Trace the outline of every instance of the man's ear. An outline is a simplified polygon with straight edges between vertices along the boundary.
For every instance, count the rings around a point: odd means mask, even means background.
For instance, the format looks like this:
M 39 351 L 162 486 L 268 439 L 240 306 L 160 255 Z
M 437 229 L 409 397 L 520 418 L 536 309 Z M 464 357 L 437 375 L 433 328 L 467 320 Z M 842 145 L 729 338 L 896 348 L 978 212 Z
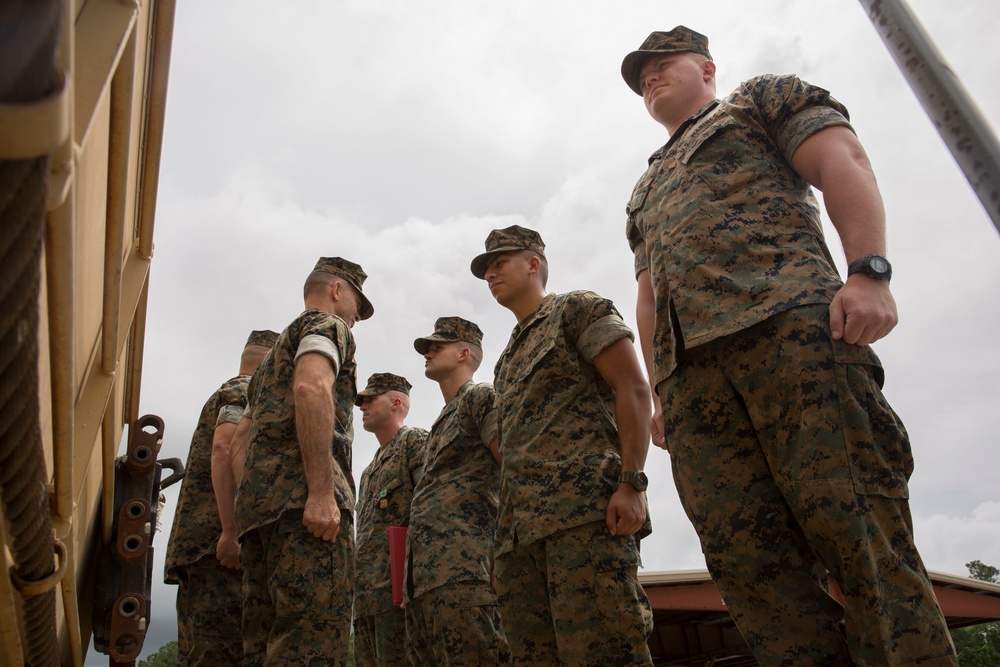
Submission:
M 340 300 L 341 296 L 342 286 L 342 282 L 339 280 L 334 280 L 330 285 L 329 292 L 330 296 L 335 302 Z
M 711 60 L 705 60 L 702 64 L 703 74 L 703 78 L 706 82 L 710 80 L 714 79 L 716 71 L 716 67 L 715 63 Z

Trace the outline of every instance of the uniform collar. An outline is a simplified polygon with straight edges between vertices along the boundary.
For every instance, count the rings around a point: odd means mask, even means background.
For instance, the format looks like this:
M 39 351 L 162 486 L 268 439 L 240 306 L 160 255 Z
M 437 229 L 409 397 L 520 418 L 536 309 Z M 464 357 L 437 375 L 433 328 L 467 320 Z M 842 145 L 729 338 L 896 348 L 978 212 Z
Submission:
M 512 332 L 512 337 L 517 337 L 522 332 L 536 322 L 545 318 L 550 314 L 554 307 L 555 293 L 549 293 L 544 296 L 542 301 L 537 309 L 524 320 L 516 325 Z
M 670 138 L 667 143 L 650 157 L 648 162 L 651 164 L 656 160 L 661 158 L 678 139 L 684 135 L 686 131 L 700 119 L 717 107 L 720 103 L 720 99 L 714 99 L 707 103 L 683 122 Z

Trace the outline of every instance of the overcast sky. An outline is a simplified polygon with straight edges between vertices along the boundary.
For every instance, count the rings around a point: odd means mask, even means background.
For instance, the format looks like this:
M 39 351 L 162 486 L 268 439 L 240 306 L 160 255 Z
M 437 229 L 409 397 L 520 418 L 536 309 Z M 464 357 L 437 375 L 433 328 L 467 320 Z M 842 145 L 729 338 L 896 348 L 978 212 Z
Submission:
M 624 231 L 624 205 L 648 158 L 668 138 L 620 78 L 620 62 L 651 32 L 683 24 L 709 35 L 721 95 L 759 73 L 794 73 L 829 90 L 847 106 L 879 179 L 888 215 L 889 253 L 901 324 L 875 347 L 888 371 L 885 393 L 909 429 L 917 462 L 910 489 L 917 542 L 929 569 L 964 575 L 972 558 L 1000 566 L 1000 444 L 996 424 L 1000 393 L 997 327 L 1000 321 L 1000 237 L 904 80 L 859 2 L 851 0 L 691 0 L 604 2 L 585 0 L 475 0 L 202 1 L 177 3 L 149 300 L 141 410 L 164 418 L 166 441 L 160 457 L 185 457 L 199 410 L 210 394 L 237 371 L 241 348 L 250 329 L 281 329 L 301 311 L 301 284 L 318 257 L 341 255 L 363 265 L 376 316 L 355 327 L 360 386 L 373 371 L 403 374 L 414 384 L 409 424 L 428 428 L 444 403 L 436 384 L 426 379 L 412 340 L 431 332 L 437 316 L 458 315 L 477 322 L 485 332 L 485 360 L 476 380 L 487 381 L 515 322 L 467 268 L 491 229 L 518 223 L 541 231 L 551 264 L 550 290 L 591 289 L 614 300 L 628 323 L 634 324 L 635 281 Z M 1000 124 L 999 4 L 991 0 L 911 0 L 911 6 L 994 127 Z M 647 465 L 654 534 L 642 544 L 646 571 L 705 567 L 698 542 L 676 498 L 667 453 L 651 447 Z M 178 486 L 171 489 L 158 535 L 152 623 L 146 652 L 174 637 L 174 588 L 158 583 Z M 357 416 L 354 461 L 357 479 L 378 445 Z M 837 236 L 827 224 L 831 248 L 844 266 Z

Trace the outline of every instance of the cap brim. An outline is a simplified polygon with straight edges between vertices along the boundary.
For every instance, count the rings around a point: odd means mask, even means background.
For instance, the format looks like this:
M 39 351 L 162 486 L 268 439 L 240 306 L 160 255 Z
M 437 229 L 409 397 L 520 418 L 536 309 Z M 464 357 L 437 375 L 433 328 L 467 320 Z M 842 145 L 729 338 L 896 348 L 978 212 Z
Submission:
M 626 55 L 622 62 L 621 71 L 622 76 L 629 88 L 638 95 L 642 96 L 642 92 L 640 82 L 640 74 L 643 64 L 652 57 L 669 53 L 674 53 L 678 51 L 667 51 L 637 50 Z
M 370 396 L 377 396 L 386 392 L 382 391 L 370 391 L 366 389 L 357 393 L 355 401 L 355 406 L 360 407 L 362 403 L 362 398 Z
M 443 338 L 432 335 L 428 337 L 420 338 L 414 340 L 414 349 L 421 355 L 426 354 L 432 343 L 439 342 L 451 342 Z
M 526 250 L 530 250 L 530 248 L 524 247 L 502 247 L 479 255 L 474 258 L 471 263 L 470 268 L 474 276 L 480 279 L 485 279 L 485 275 L 488 265 L 490 259 L 495 256 L 501 254 Z
M 357 290 L 361 303 L 359 315 L 361 320 L 366 320 L 372 317 L 374 313 L 374 309 L 373 306 L 367 297 L 359 290 Z

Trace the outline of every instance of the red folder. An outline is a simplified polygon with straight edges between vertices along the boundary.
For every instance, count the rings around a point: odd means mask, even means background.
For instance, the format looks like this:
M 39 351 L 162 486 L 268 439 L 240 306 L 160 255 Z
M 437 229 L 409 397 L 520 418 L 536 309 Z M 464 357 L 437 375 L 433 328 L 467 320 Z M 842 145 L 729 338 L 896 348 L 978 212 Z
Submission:
M 403 600 L 403 586 L 405 562 L 407 527 L 389 526 L 388 531 L 391 582 L 392 588 L 392 601 L 395 606 L 402 606 Z

